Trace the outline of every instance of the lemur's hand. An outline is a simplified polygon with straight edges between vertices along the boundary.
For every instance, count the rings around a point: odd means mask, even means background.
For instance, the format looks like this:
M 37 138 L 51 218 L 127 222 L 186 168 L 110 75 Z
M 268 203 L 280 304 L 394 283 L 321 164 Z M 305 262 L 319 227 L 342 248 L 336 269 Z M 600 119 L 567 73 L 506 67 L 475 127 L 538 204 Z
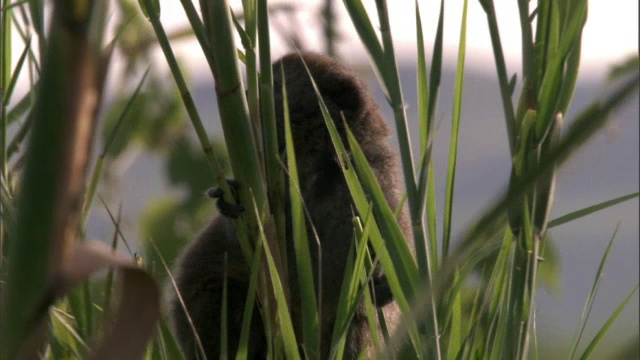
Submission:
M 374 300 L 377 307 L 381 307 L 385 306 L 393 301 L 394 299 L 390 286 L 387 279 L 385 275 L 379 275 L 372 278 L 370 282 L 370 292 Z
M 244 206 L 239 203 L 239 198 L 238 189 L 240 188 L 240 184 L 237 180 L 233 179 L 228 179 L 227 182 L 231 190 L 235 203 L 230 203 L 225 201 L 223 197 L 224 193 L 222 189 L 218 187 L 211 188 L 206 191 L 207 196 L 211 198 L 217 199 L 216 203 L 217 207 L 222 215 L 232 219 L 237 219 L 245 210 Z

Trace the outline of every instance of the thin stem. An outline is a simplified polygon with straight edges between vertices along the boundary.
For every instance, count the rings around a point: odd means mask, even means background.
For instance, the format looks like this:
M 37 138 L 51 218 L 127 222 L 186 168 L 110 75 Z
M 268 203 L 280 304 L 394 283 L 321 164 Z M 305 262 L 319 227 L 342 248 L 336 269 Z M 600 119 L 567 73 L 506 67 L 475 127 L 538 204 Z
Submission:
M 506 64 L 504 58 L 493 0 L 480 0 L 481 3 L 486 13 L 489 27 L 499 83 L 508 136 L 511 153 L 512 157 L 515 153 L 515 148 L 517 133 L 515 114 L 514 111 L 506 68 Z
M 422 219 L 421 203 L 418 196 L 408 131 L 404 104 L 398 71 L 395 57 L 386 1 L 382 0 L 376 0 L 384 51 L 384 71 L 383 75 L 394 114 L 398 139 L 400 144 L 400 151 L 410 211 L 415 242 L 421 244 L 424 249 L 424 253 L 418 254 L 418 268 L 431 289 L 433 284 L 432 279 L 429 249 L 426 245 L 424 226 Z M 431 301 L 431 313 L 430 319 L 432 326 L 433 336 L 435 340 L 435 353 L 436 359 L 441 359 L 440 337 L 436 306 L 436 301 Z M 435 298 L 435 293 L 431 292 L 431 296 Z

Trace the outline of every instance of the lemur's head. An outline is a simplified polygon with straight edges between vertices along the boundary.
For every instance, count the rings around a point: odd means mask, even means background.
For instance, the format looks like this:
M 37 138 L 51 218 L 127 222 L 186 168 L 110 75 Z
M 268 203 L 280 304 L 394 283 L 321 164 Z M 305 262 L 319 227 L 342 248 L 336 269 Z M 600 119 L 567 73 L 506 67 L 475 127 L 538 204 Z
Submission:
M 286 89 L 293 136 L 298 163 L 304 167 L 306 163 L 317 170 L 319 163 L 335 159 L 335 153 L 309 74 L 313 79 L 345 144 L 347 143 L 343 121 L 343 118 L 367 154 L 368 147 L 387 142 L 382 139 L 389 135 L 390 131 L 369 91 L 355 73 L 340 63 L 326 56 L 308 52 L 296 52 L 285 56 L 273 64 L 274 93 L 280 150 L 284 150 L 283 79 L 283 75 L 286 81 Z

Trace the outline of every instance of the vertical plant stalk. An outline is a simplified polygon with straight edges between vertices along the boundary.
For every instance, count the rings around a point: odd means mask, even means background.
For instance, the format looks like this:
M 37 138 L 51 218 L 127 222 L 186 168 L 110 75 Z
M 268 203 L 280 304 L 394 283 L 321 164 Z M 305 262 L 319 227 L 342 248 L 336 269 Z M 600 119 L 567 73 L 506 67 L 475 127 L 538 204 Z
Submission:
M 36 333 L 47 308 L 57 295 L 60 272 L 64 272 L 74 250 L 87 165 L 93 135 L 95 114 L 100 97 L 96 53 L 87 38 L 92 4 L 79 11 L 70 4 L 54 8 L 52 29 L 46 54 L 46 72 L 42 73 L 37 101 L 33 111 L 34 129 L 28 149 L 23 181 L 19 202 L 19 220 L 16 225 L 10 250 L 11 262 L 9 270 L 9 286 L 5 311 L 9 312 L 2 328 L 11 336 L 5 354 L 29 353 L 38 342 Z M 24 262 L 18 259 L 28 259 L 28 270 L 24 269 Z M 42 179 L 47 179 L 47 186 L 43 186 Z
M 466 41 L 467 9 L 468 1 L 464 0 L 462 22 L 459 43 L 458 58 L 454 96 L 451 137 L 449 153 L 449 166 L 447 180 L 444 206 L 445 206 L 444 214 L 442 256 L 445 260 L 449 252 L 450 239 L 452 226 L 453 200 L 457 159 L 457 149 L 459 129 L 462 106 L 462 98 L 464 86 L 464 74 Z
M 439 16 L 433 50 L 430 75 L 427 83 L 418 87 L 424 88 L 424 93 L 419 100 L 427 103 L 420 108 L 424 112 L 420 115 L 421 129 L 421 134 L 423 158 L 418 181 L 418 189 L 421 205 L 426 203 L 426 222 L 430 245 L 431 268 L 433 272 L 437 272 L 439 267 L 437 244 L 437 214 L 434 167 L 431 161 L 432 155 L 433 140 L 435 136 L 433 119 L 437 105 L 441 75 L 442 60 L 444 11 L 444 0 L 441 0 Z M 419 57 L 425 57 L 421 23 L 417 12 L 419 26 L 418 41 Z M 425 79 L 418 82 L 426 82 L 426 63 L 423 69 Z M 420 64 L 418 68 L 423 68 Z M 422 214 L 425 209 L 421 209 Z M 418 11 L 418 5 L 415 10 Z
M 207 37 L 206 31 L 202 22 L 191 0 L 180 0 L 191 27 L 202 49 L 211 71 L 213 72 L 214 66 L 214 60 L 212 56 L 213 55 L 210 47 L 210 43 Z
M 26 160 L 18 202 L 19 215 L 12 231 L 9 253 L 11 260 L 8 271 L 8 291 L 1 294 L 7 298 L 1 309 L 0 330 L 4 337 L 0 343 L 0 359 L 35 358 L 41 350 L 46 328 L 47 311 L 54 301 L 88 279 L 94 272 L 113 266 L 119 268 L 123 283 L 123 294 L 118 311 L 109 321 L 110 328 L 89 357 L 93 359 L 140 358 L 153 332 L 160 308 L 158 287 L 150 276 L 129 259 L 116 256 L 100 242 L 77 242 L 88 159 L 95 128 L 95 117 L 102 91 L 102 68 L 99 61 L 102 33 L 101 21 L 92 21 L 95 16 L 104 16 L 103 2 L 57 2 L 54 7 L 43 67 L 33 112 L 33 128 L 26 154 Z M 129 330 L 132 335 L 123 341 L 122 333 Z
M 264 183 L 260 168 L 260 164 L 249 117 L 247 104 L 244 94 L 244 87 L 240 77 L 236 48 L 231 19 L 231 11 L 227 1 L 211 1 L 200 0 L 203 15 L 205 28 L 207 32 L 214 62 L 214 72 L 215 86 L 219 112 L 231 163 L 235 177 L 242 185 L 239 189 L 240 201 L 247 209 L 252 202 L 253 196 L 259 212 L 263 217 L 267 205 Z M 258 219 L 253 212 L 248 212 L 242 216 L 247 222 L 249 234 L 256 234 Z
M 540 244 L 542 240 L 539 233 L 533 234 L 533 247 L 531 253 L 528 254 L 528 258 L 526 282 L 526 295 L 527 297 L 523 303 L 528 306 L 524 310 L 526 315 L 523 322 L 523 335 L 521 344 L 519 346 L 518 358 L 524 360 L 528 357 L 532 323 L 534 321 L 533 317 L 535 313 L 535 296 L 537 284 L 537 275 L 540 253 Z
M 524 82 L 523 94 L 521 96 L 526 99 L 527 109 L 537 109 L 537 97 L 536 56 L 535 58 L 532 30 L 529 14 L 529 1 L 525 0 L 518 0 L 518 5 L 521 31 L 522 51 L 522 66 Z
M 1 14 L 0 15 L 0 182 L 4 183 L 7 179 L 7 152 L 8 148 L 7 143 L 7 129 L 8 125 L 7 112 L 7 104 L 5 102 L 5 94 L 8 88 L 12 54 L 11 51 L 11 9 L 7 8 L 9 4 L 9 0 L 2 0 L 0 3 Z M 4 221 L 0 221 L 0 271 L 3 267 L 5 242 L 5 225 Z M 0 211 L 4 212 L 8 211 L 2 203 L 0 203 Z M 0 309 L 3 301 L 0 298 Z
M 257 8 L 260 73 L 260 97 L 264 159 L 267 183 L 267 192 L 271 213 L 274 219 L 279 241 L 280 253 L 286 255 L 285 203 L 284 176 L 281 165 L 278 143 L 278 137 L 276 123 L 273 82 L 273 70 L 271 64 L 270 39 L 268 11 L 267 0 L 258 0 Z M 287 270 L 287 256 L 282 256 L 282 268 Z M 284 283 L 288 285 L 287 274 L 282 274 Z
M 5 346 L 0 352 L 10 358 L 22 351 L 31 351 L 28 347 L 38 343 L 33 335 L 55 294 L 50 294 L 52 281 L 71 256 L 75 239 L 93 126 L 93 117 L 98 101 L 95 55 L 86 38 L 90 6 L 78 14 L 79 20 L 68 17 L 73 5 L 55 6 L 51 32 L 36 104 L 32 113 L 35 120 L 29 145 L 19 200 L 19 214 L 9 251 L 10 258 L 15 260 L 9 264 L 9 281 L 2 332 L 7 335 Z
M 258 154 L 259 162 L 263 157 L 263 143 L 261 125 L 259 94 L 259 76 L 256 50 L 257 46 L 256 38 L 257 22 L 257 17 L 256 0 L 243 0 L 243 6 L 245 25 L 244 31 L 235 20 L 235 16 L 233 19 L 240 34 L 241 41 L 245 50 L 245 57 L 247 84 L 246 98 L 248 103 L 249 115 L 253 131 L 254 140 Z M 264 165 L 261 161 L 261 169 L 264 174 Z
M 432 156 L 432 146 L 433 134 L 429 117 L 429 102 L 430 98 L 429 85 L 429 81 L 424 44 L 423 35 L 422 24 L 418 2 L 416 1 L 415 7 L 418 51 L 417 75 L 418 107 L 420 129 L 421 159 L 419 169 L 418 189 L 420 208 L 420 212 L 424 213 L 424 207 L 430 200 L 429 207 L 434 206 L 433 198 L 430 198 L 429 175 L 433 173 L 433 166 L 431 162 Z M 433 271 L 437 271 L 438 265 L 437 239 L 435 235 L 435 224 L 429 221 L 435 218 L 435 211 L 427 217 L 428 240 L 429 244 L 417 242 L 415 245 L 417 254 L 426 254 L 426 246 L 430 247 L 431 262 Z
M 233 194 L 225 178 L 225 174 L 214 153 L 213 148 L 209 141 L 204 127 L 190 92 L 178 64 L 166 34 L 159 18 L 159 11 L 154 11 L 150 0 L 142 0 L 146 9 L 153 9 L 147 12 L 148 18 L 156 34 L 157 39 L 164 54 L 175 81 L 180 93 L 183 103 L 191 121 L 201 146 L 211 168 L 218 187 L 223 190 L 224 200 L 232 204 L 235 200 L 232 195 Z M 237 234 L 243 252 L 247 257 L 251 252 L 249 242 L 245 229 L 244 223 L 242 219 L 238 219 L 233 222 L 240 225 L 236 226 Z
M 384 51 L 385 78 L 386 86 L 389 92 L 389 98 L 394 114 L 406 187 L 415 242 L 426 243 L 421 211 L 422 207 L 418 195 L 411 151 L 411 146 L 408 132 L 405 109 L 393 46 L 386 1 L 378 0 L 376 2 Z M 441 359 L 440 334 L 437 315 L 435 295 L 432 291 L 431 313 L 430 317 L 431 329 L 435 344 L 435 359 Z M 428 247 L 424 246 L 425 254 L 417 254 L 418 260 L 418 267 L 422 278 L 426 280 L 429 287 L 433 287 L 431 262 Z
M 12 9 L 8 8 L 9 0 L 3 0 L 0 4 L 0 8 L 2 12 L 0 15 L 0 102 L 0 177 L 5 181 L 7 174 L 7 129 L 8 125 L 6 95 L 9 85 L 9 81 L 11 77 L 12 43 L 12 33 L 11 29 L 12 19 Z M 0 224 L 0 245 L 2 245 L 3 233 L 3 228 Z
M 510 88 L 507 74 L 506 65 L 504 58 L 493 0 L 479 0 L 487 16 L 488 23 L 494 55 L 496 65 L 496 69 L 500 86 L 501 95 L 509 143 L 512 157 L 514 156 L 518 130 L 512 101 Z

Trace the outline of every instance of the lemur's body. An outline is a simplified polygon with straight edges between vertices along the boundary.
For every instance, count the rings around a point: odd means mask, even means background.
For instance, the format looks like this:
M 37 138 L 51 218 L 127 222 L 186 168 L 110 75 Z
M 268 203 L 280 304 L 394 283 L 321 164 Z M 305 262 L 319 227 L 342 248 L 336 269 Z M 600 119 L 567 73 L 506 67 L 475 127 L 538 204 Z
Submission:
M 318 271 L 315 266 L 321 253 L 322 298 L 321 338 L 320 359 L 327 358 L 347 257 L 354 243 L 352 219 L 355 211 L 349 191 L 339 165 L 306 68 L 306 64 L 345 143 L 346 137 L 342 120 L 343 116 L 363 150 L 391 207 L 395 209 L 399 203 L 399 187 L 397 181 L 397 159 L 387 140 L 389 130 L 373 98 L 354 73 L 339 63 L 325 56 L 309 53 L 292 53 L 273 64 L 276 113 L 280 150 L 284 149 L 282 97 L 282 71 L 285 77 L 292 131 L 302 195 L 320 244 L 320 250 L 310 230 L 309 243 L 316 284 Z M 231 220 L 220 214 L 209 225 L 189 246 L 181 258 L 176 277 L 178 285 L 208 358 L 219 356 L 220 320 L 225 251 L 227 255 L 229 320 L 227 326 L 230 355 L 234 354 L 239 340 L 249 275 Z M 346 359 L 356 358 L 362 350 L 371 346 L 369 327 L 364 313 L 359 311 L 350 325 L 345 354 Z M 176 331 L 183 350 L 188 358 L 196 358 L 197 349 L 193 332 L 179 303 L 174 301 L 172 311 Z M 292 240 L 287 238 L 292 317 L 297 337 L 301 340 L 302 318 Z M 383 307 L 385 313 L 395 317 L 396 308 L 382 272 L 377 271 L 372 282 L 377 285 L 373 293 L 377 306 Z M 266 340 L 260 315 L 256 309 L 254 313 L 249 346 L 250 358 L 265 357 Z M 287 195 L 285 207 L 287 234 L 291 233 L 290 207 Z M 399 222 L 408 236 L 409 227 L 404 211 Z

